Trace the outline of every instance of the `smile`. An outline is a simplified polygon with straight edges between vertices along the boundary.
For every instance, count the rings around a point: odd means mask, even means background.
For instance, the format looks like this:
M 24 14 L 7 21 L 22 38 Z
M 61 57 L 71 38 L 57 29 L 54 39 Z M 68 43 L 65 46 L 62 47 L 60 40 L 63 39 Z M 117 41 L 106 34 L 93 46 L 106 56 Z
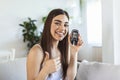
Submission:
M 58 35 L 60 36 L 58 37 L 63 37 L 65 34 L 65 32 L 54 32 Z

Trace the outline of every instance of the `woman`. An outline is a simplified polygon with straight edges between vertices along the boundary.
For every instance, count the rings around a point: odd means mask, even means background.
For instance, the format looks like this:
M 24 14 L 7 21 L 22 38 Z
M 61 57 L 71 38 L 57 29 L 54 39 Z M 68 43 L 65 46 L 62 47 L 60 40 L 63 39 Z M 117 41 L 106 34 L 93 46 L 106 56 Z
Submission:
M 70 38 L 68 30 L 69 30 L 69 16 L 67 12 L 61 9 L 55 9 L 51 11 L 48 16 L 45 23 L 43 32 L 40 44 L 37 44 L 32 47 L 28 55 L 27 60 L 27 80 L 74 80 L 75 76 L 76 76 L 77 64 L 77 56 L 79 49 L 82 44 L 82 41 L 80 36 L 79 36 L 77 45 L 72 45 L 70 42 Z

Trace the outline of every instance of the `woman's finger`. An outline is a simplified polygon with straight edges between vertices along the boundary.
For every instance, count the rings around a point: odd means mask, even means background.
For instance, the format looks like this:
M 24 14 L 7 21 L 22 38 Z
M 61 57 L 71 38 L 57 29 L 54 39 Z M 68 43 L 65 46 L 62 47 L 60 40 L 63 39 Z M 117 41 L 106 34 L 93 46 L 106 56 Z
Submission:
M 79 34 L 77 46 L 81 46 L 83 43 L 82 39 L 81 38 Z

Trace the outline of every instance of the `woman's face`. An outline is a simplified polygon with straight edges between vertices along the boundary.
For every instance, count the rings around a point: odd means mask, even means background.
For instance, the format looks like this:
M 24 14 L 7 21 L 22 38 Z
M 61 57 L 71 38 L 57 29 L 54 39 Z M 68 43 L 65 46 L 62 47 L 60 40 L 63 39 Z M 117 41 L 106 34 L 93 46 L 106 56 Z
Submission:
M 63 40 L 63 38 L 67 35 L 69 27 L 69 25 L 68 21 L 69 21 L 66 15 L 60 14 L 62 15 L 59 15 L 53 18 L 52 21 L 51 26 L 51 30 L 50 31 L 53 38 L 58 41 Z

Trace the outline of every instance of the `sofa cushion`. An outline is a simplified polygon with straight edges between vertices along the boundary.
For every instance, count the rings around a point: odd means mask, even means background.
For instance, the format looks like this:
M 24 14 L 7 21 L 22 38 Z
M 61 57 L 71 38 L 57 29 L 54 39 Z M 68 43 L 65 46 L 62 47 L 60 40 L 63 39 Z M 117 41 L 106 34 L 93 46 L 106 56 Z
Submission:
M 104 63 L 96 62 L 84 62 L 84 61 L 80 63 L 79 66 L 77 75 L 76 79 L 79 80 L 120 80 L 120 65 L 116 65 Z
M 2 63 L 0 63 L 0 80 L 27 80 L 26 77 L 26 58 L 19 58 L 17 59 L 13 60 L 15 61 L 9 61 Z

